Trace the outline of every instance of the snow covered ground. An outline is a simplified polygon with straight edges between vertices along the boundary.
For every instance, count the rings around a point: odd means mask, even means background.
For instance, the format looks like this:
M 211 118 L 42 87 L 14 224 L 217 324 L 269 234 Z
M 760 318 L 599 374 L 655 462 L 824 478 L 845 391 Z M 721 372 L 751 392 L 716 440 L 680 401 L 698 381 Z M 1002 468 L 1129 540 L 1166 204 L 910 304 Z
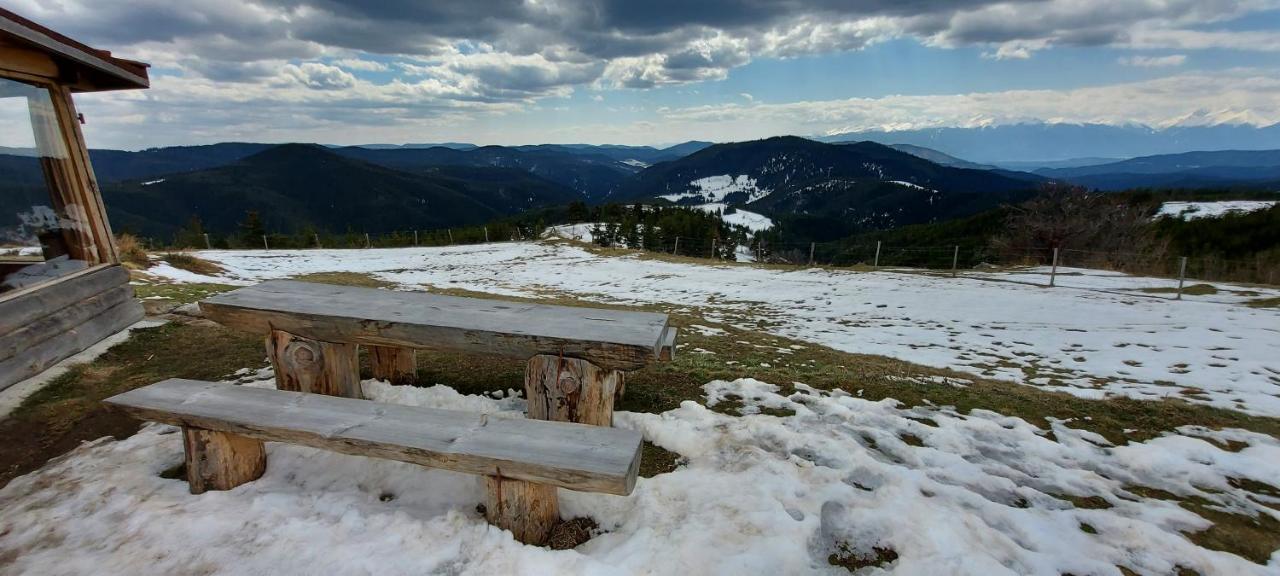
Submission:
M 1172 217 L 1186 219 L 1212 218 L 1234 213 L 1244 213 L 1267 209 L 1275 205 L 1277 201 L 1234 201 L 1192 202 L 1179 201 L 1175 202 L 1165 202 L 1157 213 L 1157 217 Z
M 705 384 L 707 405 L 742 397 L 742 416 L 721 414 L 692 401 L 663 414 L 617 413 L 615 425 L 634 429 L 685 459 L 678 470 L 639 481 L 630 497 L 560 491 L 562 517 L 592 517 L 604 532 L 571 551 L 520 545 L 510 534 L 487 525 L 475 507 L 482 499 L 482 480 L 472 476 L 270 442 L 266 475 L 230 491 L 191 496 L 184 481 L 160 479 L 160 473 L 182 461 L 181 437 L 173 427 L 152 424 L 123 442 L 107 438 L 87 444 L 0 490 L 0 571 L 15 574 L 726 574 L 848 574 L 827 562 L 831 555 L 875 557 L 875 550 L 892 550 L 897 558 L 878 567 L 901 574 L 1119 574 L 1118 565 L 1140 574 L 1173 574 L 1183 567 L 1207 575 L 1275 574 L 1280 567 L 1280 551 L 1265 566 L 1196 545 L 1178 532 L 1208 527 L 1208 522 L 1180 506 L 1131 491 L 1136 484 L 1203 499 L 1225 510 L 1276 516 L 1276 499 L 1240 489 L 1241 481 L 1274 482 L 1280 475 L 1280 440 L 1239 430 L 1213 431 L 1191 427 L 1147 442 L 1118 446 L 1059 421 L 1038 429 L 1025 421 L 978 409 L 963 415 L 947 408 L 911 407 L 799 386 L 796 393 L 783 396 L 773 384 L 746 379 Z M 374 400 L 521 417 L 522 399 L 461 396 L 448 387 L 408 388 L 367 380 L 364 392 Z M 271 386 L 269 369 L 240 378 L 244 385 Z M 762 407 L 794 410 L 790 417 L 758 414 Z M 1228 440 L 1241 449 L 1233 452 L 1221 448 Z M 1068 499 L 1094 500 L 1079 508 Z
M 203 277 L 160 265 L 150 271 L 178 282 L 206 281 L 240 285 L 315 272 L 344 271 L 367 273 L 410 290 L 428 285 L 534 298 L 556 291 L 599 302 L 665 305 L 674 310 L 692 310 L 712 320 L 859 353 L 877 354 L 1096 398 L 1115 395 L 1146 399 L 1172 397 L 1260 415 L 1280 416 L 1280 310 L 1239 305 L 1242 300 L 1280 297 L 1280 290 L 1223 286 L 1257 295 L 1249 297 L 1228 295 L 1186 296 L 1180 301 L 1129 291 L 1124 287 L 1170 286 L 1169 280 L 1138 278 L 1098 271 L 1070 270 L 1070 287 L 1095 284 L 1103 289 L 1043 288 L 1003 272 L 968 272 L 959 278 L 902 271 L 861 272 L 817 269 L 776 270 L 745 266 L 677 263 L 634 257 L 599 256 L 576 246 L 546 243 L 507 243 L 455 247 L 369 250 L 223 251 L 197 252 L 228 270 L 223 277 Z M 1045 278 L 1032 271 L 1025 280 L 1040 284 Z
M 862 399 L 857 381 L 832 391 L 748 378 L 705 383 L 701 399 L 659 414 L 617 412 L 615 423 L 682 457 L 677 470 L 639 481 L 630 497 L 560 491 L 562 517 L 592 517 L 603 532 L 572 551 L 523 546 L 479 515 L 483 481 L 471 476 L 271 442 L 265 476 L 233 490 L 192 496 L 183 481 L 161 479 L 160 473 L 182 461 L 182 440 L 173 427 L 152 424 L 122 442 L 106 438 L 85 445 L 0 489 L 0 573 L 27 574 L 424 574 L 849 574 L 828 561 L 835 557 L 883 558 L 859 574 L 1121 574 L 1119 567 L 1138 574 L 1262 575 L 1280 573 L 1280 550 L 1262 564 L 1200 546 L 1183 534 L 1206 529 L 1210 521 L 1150 490 L 1199 501 L 1217 511 L 1280 520 L 1280 492 L 1256 488 L 1280 479 L 1280 439 L 1250 431 L 1186 426 L 1151 440 L 1116 445 L 1066 419 L 1031 422 L 995 412 Z M 1149 397 L 1202 389 L 1186 399 L 1267 415 L 1280 415 L 1280 312 L 1190 296 L 1182 302 L 1124 293 L 1125 286 L 1143 286 L 1149 280 L 1083 270 L 1075 277 L 1097 289 L 1040 288 L 995 271 L 956 278 L 902 271 L 860 272 L 676 263 L 637 257 L 604 257 L 565 243 L 506 243 L 421 249 L 200 252 L 227 269 L 226 277 L 201 277 L 161 266 L 151 270 L 169 279 L 239 284 L 322 271 L 365 272 L 410 290 L 428 285 L 534 297 L 553 291 L 601 302 L 661 304 L 717 322 L 764 330 L 853 352 L 881 354 L 1095 396 L 1109 394 Z M 465 396 L 444 385 L 415 389 L 366 380 L 365 396 L 378 401 L 521 417 L 525 402 L 513 391 L 489 396 Z M 268 369 L 238 374 L 240 385 L 271 386 Z M 711 338 L 734 336 L 722 328 L 697 323 L 683 328 Z M 1021 366 L 1056 374 L 1057 382 L 1039 382 Z M 737 413 L 720 413 L 725 403 L 742 406 Z

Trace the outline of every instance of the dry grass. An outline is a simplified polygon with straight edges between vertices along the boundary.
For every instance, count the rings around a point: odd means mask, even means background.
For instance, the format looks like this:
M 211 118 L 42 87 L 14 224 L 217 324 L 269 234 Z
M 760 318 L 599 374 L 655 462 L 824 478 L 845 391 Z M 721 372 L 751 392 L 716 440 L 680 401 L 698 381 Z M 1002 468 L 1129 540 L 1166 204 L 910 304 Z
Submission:
M 1280 308 L 1280 297 L 1275 298 L 1256 299 L 1245 302 L 1245 305 L 1253 308 Z
M 1219 290 L 1211 284 L 1197 283 L 1185 287 L 1180 291 L 1185 295 L 1198 296 L 1219 294 Z M 1152 294 L 1175 294 L 1179 292 L 1178 288 L 1174 287 L 1154 287 L 1152 288 L 1143 288 L 1139 289 L 1140 292 Z
M 116 239 L 117 251 L 123 263 L 134 269 L 144 269 L 150 266 L 150 261 L 146 252 L 141 243 L 135 236 L 126 233 L 119 235 Z
M 340 285 L 364 287 L 383 288 L 393 286 L 393 284 L 376 278 L 372 274 L 351 272 L 321 272 L 295 276 L 294 280 Z

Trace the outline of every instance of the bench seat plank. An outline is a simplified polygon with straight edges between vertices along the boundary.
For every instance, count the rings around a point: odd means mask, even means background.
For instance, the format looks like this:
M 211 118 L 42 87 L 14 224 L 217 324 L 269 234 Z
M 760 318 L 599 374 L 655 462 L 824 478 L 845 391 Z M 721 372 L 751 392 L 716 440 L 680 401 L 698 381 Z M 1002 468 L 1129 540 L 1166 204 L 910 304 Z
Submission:
M 140 419 L 202 429 L 229 432 L 261 440 L 286 442 L 348 454 L 378 457 L 467 473 L 515 479 L 581 491 L 626 495 L 632 491 L 638 471 L 642 438 L 636 431 L 568 423 L 495 417 L 468 412 L 415 407 L 319 395 L 179 379 L 172 379 L 110 397 L 104 402 Z
M 210 297 L 199 304 L 206 317 L 229 327 L 265 334 L 275 329 L 321 341 L 487 353 L 526 358 L 539 354 L 556 354 L 585 359 L 608 369 L 635 370 L 662 357 L 668 346 L 674 346 L 674 328 L 669 327 L 667 314 L 534 304 L 284 280 L 274 280 Z

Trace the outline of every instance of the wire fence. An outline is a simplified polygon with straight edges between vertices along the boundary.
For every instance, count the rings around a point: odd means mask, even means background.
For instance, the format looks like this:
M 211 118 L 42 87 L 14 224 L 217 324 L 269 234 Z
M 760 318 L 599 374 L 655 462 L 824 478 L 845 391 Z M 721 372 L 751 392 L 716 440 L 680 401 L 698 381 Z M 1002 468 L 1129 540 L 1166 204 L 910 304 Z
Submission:
M 1252 260 L 1227 259 L 1214 256 L 1183 256 L 1168 254 L 1031 247 L 995 247 L 988 245 L 896 246 L 881 242 L 850 244 L 836 242 L 784 243 L 753 242 L 750 246 L 735 246 L 732 259 L 778 265 L 868 268 L 873 269 L 908 269 L 961 276 L 968 272 L 981 271 L 983 276 L 1030 284 L 1098 289 L 1128 289 L 1144 283 L 1121 279 L 1123 274 L 1153 279 L 1138 289 L 1150 294 L 1170 293 L 1175 299 L 1193 282 L 1224 282 L 1275 286 L 1280 279 L 1280 262 L 1262 257 Z M 674 238 L 669 241 L 658 241 L 642 249 L 689 257 L 727 260 L 724 249 L 717 249 L 717 239 Z M 1111 280 L 1096 271 L 1114 273 Z
M 902 269 L 959 276 L 980 270 L 983 278 L 1038 285 L 1121 290 L 1120 273 L 1165 281 L 1142 287 L 1152 294 L 1168 293 L 1178 299 L 1191 282 L 1227 282 L 1275 286 L 1280 279 L 1280 264 L 1273 259 L 1235 260 L 1209 256 L 1185 257 L 1167 254 L 1032 247 L 996 247 L 984 244 L 925 246 L 899 246 L 881 242 L 850 243 L 840 242 L 774 243 L 758 239 L 742 244 L 717 238 L 672 236 L 652 238 L 632 248 L 654 252 L 719 261 L 743 261 L 773 265 L 876 269 Z M 494 223 L 485 226 L 399 231 L 376 234 L 353 232 L 339 234 L 309 231 L 290 234 L 244 234 L 216 237 L 201 233 L 169 244 L 167 248 L 275 250 L 290 249 L 356 249 L 464 245 L 537 239 L 541 232 L 530 226 Z M 1082 269 L 1115 272 L 1115 280 L 1108 281 L 1105 274 L 1083 273 Z M 151 250 L 163 249 L 152 239 L 144 239 Z M 1131 279 L 1124 284 L 1130 288 L 1135 284 Z

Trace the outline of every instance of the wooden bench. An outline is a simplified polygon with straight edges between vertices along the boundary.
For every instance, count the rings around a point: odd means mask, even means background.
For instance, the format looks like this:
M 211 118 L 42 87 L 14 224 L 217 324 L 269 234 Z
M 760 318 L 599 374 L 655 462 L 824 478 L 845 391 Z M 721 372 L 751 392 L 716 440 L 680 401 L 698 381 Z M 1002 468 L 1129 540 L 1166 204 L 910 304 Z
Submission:
M 278 389 L 360 398 L 357 346 L 368 346 L 374 377 L 401 384 L 412 380 L 415 373 L 414 349 L 496 354 L 528 359 L 525 382 L 530 418 L 610 426 L 614 402 L 624 390 L 624 371 L 639 369 L 651 362 L 672 359 L 676 335 L 665 314 L 556 306 L 280 280 L 219 294 L 199 303 L 206 317 L 227 326 L 266 335 L 267 351 L 275 369 Z
M 229 489 L 261 477 L 267 465 L 263 441 L 282 442 L 486 476 L 485 514 L 490 523 L 513 532 L 520 542 L 542 544 L 559 517 L 556 487 L 579 491 L 628 495 L 635 485 L 641 454 L 641 435 L 634 431 L 567 423 L 495 417 L 466 412 L 413 407 L 303 393 L 179 379 L 171 379 L 106 399 L 105 403 L 140 419 L 182 426 L 187 477 L 192 494 Z

